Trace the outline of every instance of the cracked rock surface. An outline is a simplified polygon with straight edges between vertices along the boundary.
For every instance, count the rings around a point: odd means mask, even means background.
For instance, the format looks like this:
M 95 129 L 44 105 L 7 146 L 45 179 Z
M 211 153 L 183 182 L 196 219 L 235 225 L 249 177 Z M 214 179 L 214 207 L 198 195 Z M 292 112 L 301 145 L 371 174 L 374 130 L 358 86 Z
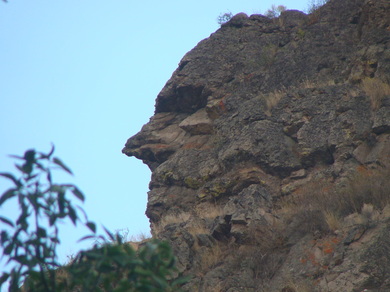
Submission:
M 390 190 L 377 186 L 386 184 L 390 158 L 390 2 L 386 0 L 332 0 L 310 15 L 294 10 L 283 12 L 279 18 L 271 19 L 258 15 L 238 14 L 184 56 L 175 72 L 157 97 L 154 115 L 141 131 L 127 141 L 122 153 L 141 159 L 152 171 L 146 214 L 150 220 L 154 236 L 170 241 L 177 255 L 180 273 L 196 275 L 184 288 L 188 291 L 348 291 L 390 291 L 389 211 L 386 206 Z M 331 194 L 344 194 L 346 186 L 352 195 L 374 183 L 382 199 L 373 200 L 371 194 L 350 207 L 329 207 L 331 202 L 346 200 Z M 307 198 L 316 196 L 329 198 L 317 206 Z M 332 214 L 339 220 L 338 225 L 330 223 Z M 357 182 L 367 183 L 352 191 Z

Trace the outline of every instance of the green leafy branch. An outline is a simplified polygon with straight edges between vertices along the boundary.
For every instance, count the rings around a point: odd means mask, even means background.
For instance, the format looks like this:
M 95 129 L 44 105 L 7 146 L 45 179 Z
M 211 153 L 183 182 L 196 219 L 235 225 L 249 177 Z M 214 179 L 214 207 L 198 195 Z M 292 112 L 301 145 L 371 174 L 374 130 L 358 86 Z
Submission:
M 175 266 L 175 258 L 171 249 L 167 243 L 154 240 L 144 244 L 137 251 L 118 234 L 115 235 L 105 228 L 107 236 L 97 235 L 95 223 L 89 220 L 81 207 L 73 205 L 69 195 L 82 202 L 85 198 L 83 193 L 74 184 L 57 184 L 52 181 L 52 170 L 59 169 L 72 175 L 72 171 L 57 157 L 53 157 L 54 147 L 47 154 L 30 150 L 26 151 L 23 156 L 11 156 L 21 162 L 15 165 L 19 175 L 15 175 L 11 173 L 0 173 L 0 176 L 12 182 L 12 187 L 4 192 L 0 197 L 0 208 L 4 208 L 10 201 L 16 201 L 19 206 L 20 213 L 15 220 L 0 215 L 0 221 L 8 227 L 0 230 L 0 240 L 2 251 L 2 258 L 8 259 L 7 263 L 12 265 L 11 271 L 0 274 L 0 289 L 8 280 L 9 284 L 9 291 L 38 292 L 76 291 L 179 291 L 182 284 L 186 282 L 188 278 L 178 276 Z M 68 219 L 76 226 L 78 222 L 86 226 L 92 233 L 79 240 L 94 239 L 96 243 L 90 250 L 82 251 L 68 265 L 62 266 L 58 263 L 56 249 L 60 242 L 58 224 Z M 82 212 L 84 216 L 82 220 L 78 211 Z
M 23 156 L 10 155 L 21 162 L 14 165 L 19 173 L 19 178 L 10 173 L 0 173 L 1 176 L 11 181 L 13 186 L 2 194 L 0 198 L 0 207 L 5 208 L 4 205 L 12 200 L 16 200 L 19 207 L 20 213 L 15 222 L 1 215 L 0 220 L 9 227 L 0 231 L 0 237 L 1 246 L 3 249 L 2 256 L 8 258 L 7 263 L 13 263 L 14 267 L 10 273 L 4 273 L 0 279 L 0 285 L 10 279 L 10 290 L 16 291 L 27 276 L 40 275 L 44 287 L 48 291 L 55 288 L 55 284 L 53 272 L 59 265 L 57 261 L 56 248 L 59 243 L 59 236 L 58 223 L 68 218 L 75 226 L 80 219 L 76 208 L 68 197 L 70 193 L 79 200 L 83 202 L 85 198 L 83 194 L 74 184 L 55 184 L 52 179 L 52 170 L 60 169 L 72 175 L 71 171 L 59 158 L 53 157 L 54 145 L 48 154 L 27 150 Z M 96 231 L 95 223 L 86 221 L 86 225 L 94 234 Z

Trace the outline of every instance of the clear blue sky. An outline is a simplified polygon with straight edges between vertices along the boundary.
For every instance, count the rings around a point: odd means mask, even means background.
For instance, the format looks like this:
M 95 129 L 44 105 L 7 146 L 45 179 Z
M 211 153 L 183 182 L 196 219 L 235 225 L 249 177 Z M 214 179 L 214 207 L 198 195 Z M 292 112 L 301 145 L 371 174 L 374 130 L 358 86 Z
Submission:
M 13 162 L 7 154 L 21 154 L 30 147 L 42 151 L 49 151 L 51 142 L 56 145 L 56 154 L 74 171 L 75 177 L 61 177 L 60 182 L 71 182 L 79 186 L 86 195 L 85 209 L 92 220 L 103 224 L 111 230 L 129 229 L 130 234 L 149 233 L 149 224 L 145 212 L 150 171 L 142 162 L 120 153 L 127 139 L 138 132 L 153 114 L 155 98 L 175 69 L 181 58 L 199 42 L 218 29 L 217 18 L 220 13 L 227 12 L 262 13 L 273 4 L 282 4 L 291 9 L 306 10 L 309 0 L 289 1 L 211 0 L 177 1 L 85 0 L 45 0 L 9 0 L 8 4 L 0 1 L 0 172 L 13 171 Z M 67 255 L 76 252 L 81 247 L 74 243 L 87 232 L 83 229 L 64 226 L 59 254 L 63 262 Z M 6 216 L 17 211 L 1 208 L 0 214 Z M 4 180 L 0 178 L 0 192 L 5 191 L 8 186 Z

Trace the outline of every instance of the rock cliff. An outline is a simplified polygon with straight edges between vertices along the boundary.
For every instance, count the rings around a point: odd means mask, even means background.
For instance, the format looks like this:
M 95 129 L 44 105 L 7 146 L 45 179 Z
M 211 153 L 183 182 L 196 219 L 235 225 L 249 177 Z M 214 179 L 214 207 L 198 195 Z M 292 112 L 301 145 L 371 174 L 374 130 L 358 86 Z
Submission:
M 183 288 L 187 291 L 390 291 L 390 42 L 390 2 L 386 0 L 331 0 L 310 15 L 294 10 L 285 11 L 276 19 L 240 13 L 184 56 L 175 72 L 157 97 L 154 115 L 141 131 L 127 141 L 122 153 L 141 159 L 152 171 L 146 214 L 149 218 L 154 236 L 170 241 L 177 255 L 180 273 L 193 275 L 192 280 Z

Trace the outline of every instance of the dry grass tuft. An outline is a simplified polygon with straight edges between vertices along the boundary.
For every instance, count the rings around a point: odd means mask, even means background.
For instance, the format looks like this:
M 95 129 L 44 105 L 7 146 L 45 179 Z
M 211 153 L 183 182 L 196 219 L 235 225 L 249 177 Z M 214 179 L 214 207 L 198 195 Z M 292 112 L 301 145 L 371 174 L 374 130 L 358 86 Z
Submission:
M 196 240 L 192 248 L 194 252 L 194 264 L 197 268 L 195 269 L 202 275 L 204 275 L 214 268 L 226 259 L 227 252 L 229 251 L 222 247 L 220 242 L 216 242 L 210 246 L 200 246 Z
M 276 90 L 273 92 L 269 93 L 266 95 L 264 97 L 266 104 L 266 112 L 265 110 L 266 115 L 271 116 L 271 111 L 287 93 L 289 89 L 285 88 L 281 88 L 283 89 Z M 297 87 L 300 88 L 304 88 L 308 89 L 313 88 L 319 88 L 336 85 L 334 80 L 321 80 L 321 81 L 305 79 L 305 80 L 301 82 L 300 86 Z
M 286 90 L 284 89 L 280 90 L 275 90 L 275 91 L 270 93 L 264 97 L 266 104 L 266 115 L 271 116 L 271 110 L 276 106 L 286 93 Z
M 192 235 L 205 234 L 209 234 L 210 232 L 210 230 L 205 226 L 203 222 L 199 221 L 197 221 L 193 223 L 187 228 L 187 231 Z
M 287 255 L 276 249 L 264 249 L 263 247 L 256 245 L 241 245 L 238 250 L 234 252 L 236 255 L 233 262 L 231 263 L 234 270 L 249 269 L 253 272 L 253 276 L 257 283 L 258 283 L 258 287 L 262 287 L 263 290 L 258 291 L 270 291 L 268 286 L 270 281 L 275 275 L 279 269 Z
M 371 102 L 371 107 L 374 111 L 380 108 L 384 97 L 390 95 L 390 85 L 384 82 L 377 78 L 366 78 L 362 80 L 361 86 L 362 88 L 370 98 Z
M 207 219 L 214 219 L 220 216 L 222 216 L 224 215 L 224 211 L 222 206 L 214 204 L 215 203 L 206 202 L 203 204 L 201 204 L 196 207 L 195 212 L 197 216 L 197 217 Z
M 326 223 L 330 231 L 334 232 L 339 229 L 340 229 L 342 223 L 339 215 L 333 212 L 329 211 L 324 211 L 323 213 L 325 220 Z
M 279 212 L 291 230 L 289 231 L 293 232 L 293 229 L 299 229 L 300 233 L 305 234 L 316 231 L 327 232 L 329 229 L 325 218 L 325 214 L 332 213 L 333 206 L 329 206 L 327 203 L 332 201 L 328 199 L 333 195 L 333 191 L 331 188 L 331 184 L 323 180 L 315 180 L 307 183 L 304 187 L 300 188 L 297 192 L 285 197 L 279 202 L 280 206 Z
M 191 217 L 191 214 L 186 212 L 181 212 L 183 213 L 173 214 L 169 214 L 162 217 L 160 221 L 156 224 L 152 224 L 152 232 L 153 236 L 163 231 L 166 226 L 170 224 L 188 222 Z
M 324 87 L 331 86 L 335 85 L 335 81 L 333 80 L 321 80 L 321 81 L 305 79 L 302 83 L 301 82 L 300 88 L 304 88 L 308 89 L 313 88 L 320 88 Z
M 279 202 L 280 206 L 280 214 L 291 228 L 299 230 L 303 234 L 316 231 L 325 232 L 334 231 L 340 228 L 341 224 L 343 218 L 353 213 L 358 213 L 369 222 L 375 217 L 376 211 L 384 209 L 386 205 L 390 204 L 390 168 L 384 168 L 373 170 L 369 170 L 363 167 L 358 167 L 357 172 L 346 181 L 345 185 L 340 187 L 324 180 L 314 180 L 305 185 L 304 189 L 284 198 Z
M 151 239 L 151 236 L 152 237 L 150 233 L 142 232 L 139 233 L 134 235 L 132 235 L 130 236 L 129 241 L 134 242 L 143 242 L 147 240 Z
M 341 199 L 344 199 L 345 203 L 342 209 L 344 215 L 356 212 L 360 212 L 364 206 L 364 204 L 372 204 L 374 209 L 381 210 L 390 203 L 390 168 L 370 169 L 360 166 L 359 166 L 354 176 L 352 176 L 344 188 L 340 192 Z
M 371 220 L 374 214 L 374 206 L 371 204 L 363 204 L 362 211 L 361 209 L 361 214 L 366 218 L 368 219 L 366 220 Z
M 134 249 L 134 250 L 138 250 L 139 246 L 144 243 L 152 239 L 152 235 L 149 233 L 140 232 L 139 234 L 133 235 L 127 240 L 127 243 L 131 245 Z
M 221 249 L 218 245 L 217 243 L 210 248 L 206 247 L 200 247 L 197 252 L 201 255 L 200 262 L 200 269 L 202 272 L 206 272 L 213 268 L 218 264 L 224 259 L 224 255 Z

